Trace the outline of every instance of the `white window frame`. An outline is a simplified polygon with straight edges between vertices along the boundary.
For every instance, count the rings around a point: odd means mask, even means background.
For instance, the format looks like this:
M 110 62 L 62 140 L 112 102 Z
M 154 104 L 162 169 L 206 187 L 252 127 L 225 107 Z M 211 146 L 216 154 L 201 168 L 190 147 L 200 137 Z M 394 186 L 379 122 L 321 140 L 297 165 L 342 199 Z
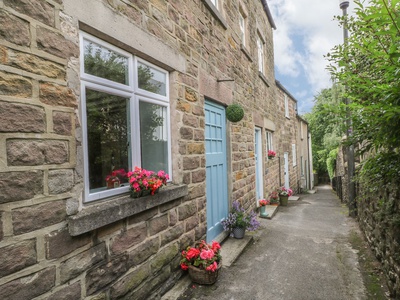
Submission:
M 273 134 L 272 132 L 267 130 L 266 133 L 266 140 L 267 154 L 269 150 L 273 150 Z
M 296 144 L 292 144 L 292 153 L 293 163 L 293 167 L 297 166 L 297 155 L 296 148 Z
M 213 5 L 219 10 L 219 0 L 210 0 Z
M 285 116 L 286 118 L 290 118 L 289 112 L 288 97 L 285 93 L 284 96 L 284 100 L 285 112 Z
M 131 145 L 135 144 L 137 147 L 131 147 L 131 160 L 130 171 L 136 166 L 141 166 L 140 143 L 140 129 L 139 106 L 139 101 L 142 101 L 159 105 L 167 108 L 166 117 L 166 133 L 168 137 L 167 143 L 168 151 L 168 170 L 164 170 L 170 175 L 170 180 L 172 180 L 171 172 L 172 168 L 171 153 L 170 109 L 169 96 L 169 72 L 154 65 L 108 43 L 84 32 L 80 31 L 80 49 L 81 53 L 80 60 L 81 103 L 81 114 L 82 134 L 84 165 L 84 203 L 102 199 L 124 193 L 129 192 L 129 185 L 113 189 L 108 189 L 93 193 L 90 193 L 89 186 L 89 169 L 88 146 L 87 120 L 86 111 L 86 88 L 115 95 L 129 99 L 130 103 L 129 108 L 130 127 L 127 132 L 130 132 L 129 140 Z M 83 43 L 84 39 L 93 42 L 128 58 L 128 74 L 129 80 L 127 85 L 116 82 L 88 74 L 84 73 L 84 47 Z M 165 96 L 153 93 L 139 88 L 137 73 L 138 62 L 146 65 L 158 71 L 165 73 Z
M 264 62 L 265 64 L 264 57 L 264 43 L 260 35 L 261 34 L 257 34 L 257 43 L 258 61 L 258 69 L 263 75 L 264 73 Z
M 246 32 L 245 18 L 240 10 L 239 15 L 239 22 L 240 34 L 241 42 L 245 47 L 246 43 L 246 35 L 245 30 Z

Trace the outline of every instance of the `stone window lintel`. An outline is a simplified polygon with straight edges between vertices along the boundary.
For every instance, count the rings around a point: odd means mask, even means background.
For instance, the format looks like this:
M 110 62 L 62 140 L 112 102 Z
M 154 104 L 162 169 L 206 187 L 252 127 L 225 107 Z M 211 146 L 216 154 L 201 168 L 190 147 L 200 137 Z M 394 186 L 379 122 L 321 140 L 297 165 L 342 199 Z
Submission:
M 136 198 L 131 198 L 129 194 L 127 195 L 119 196 L 110 201 L 110 199 L 103 201 L 96 201 L 86 205 L 84 209 L 83 209 L 75 215 L 69 216 L 67 220 L 70 236 L 76 236 L 94 230 L 123 219 L 137 214 L 152 208 L 169 202 L 188 195 L 188 189 L 187 185 L 175 185 L 171 184 L 159 190 L 158 194 Z

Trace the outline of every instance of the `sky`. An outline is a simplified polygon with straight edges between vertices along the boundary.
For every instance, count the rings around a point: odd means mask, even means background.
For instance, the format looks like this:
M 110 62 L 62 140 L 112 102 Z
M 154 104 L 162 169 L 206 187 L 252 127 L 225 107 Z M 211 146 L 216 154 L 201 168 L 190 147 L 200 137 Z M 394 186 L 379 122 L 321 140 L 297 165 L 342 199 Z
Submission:
M 334 20 L 334 16 L 342 15 L 342 11 L 339 6 L 341 0 L 269 0 L 268 4 L 277 28 L 274 32 L 275 77 L 295 98 L 298 102 L 298 113 L 301 115 L 310 111 L 314 103 L 314 98 L 322 89 L 331 87 L 332 84 L 329 73 L 326 69 L 328 62 L 324 57 L 334 46 L 343 43 L 343 30 L 339 25 L 338 21 Z M 353 5 L 350 0 L 350 5 L 348 9 L 350 14 Z

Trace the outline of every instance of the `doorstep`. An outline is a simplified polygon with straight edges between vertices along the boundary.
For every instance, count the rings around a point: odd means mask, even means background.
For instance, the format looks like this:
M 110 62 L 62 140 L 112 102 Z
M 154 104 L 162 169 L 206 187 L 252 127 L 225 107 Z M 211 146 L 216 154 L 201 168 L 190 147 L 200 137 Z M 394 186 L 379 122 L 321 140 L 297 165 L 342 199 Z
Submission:
M 241 254 L 244 250 L 253 240 L 253 236 L 246 233 L 243 239 L 227 238 L 223 243 L 221 248 L 222 264 L 222 268 L 227 268 L 231 266 Z M 186 274 L 174 285 L 174 287 L 161 297 L 161 300 L 175 300 L 179 298 L 186 290 L 191 283 L 190 277 Z
M 266 218 L 267 219 L 272 219 L 278 210 L 278 207 L 280 206 L 271 205 L 267 205 L 265 211 L 268 215 Z
M 298 196 L 291 196 L 287 199 L 290 201 L 297 201 L 301 198 Z

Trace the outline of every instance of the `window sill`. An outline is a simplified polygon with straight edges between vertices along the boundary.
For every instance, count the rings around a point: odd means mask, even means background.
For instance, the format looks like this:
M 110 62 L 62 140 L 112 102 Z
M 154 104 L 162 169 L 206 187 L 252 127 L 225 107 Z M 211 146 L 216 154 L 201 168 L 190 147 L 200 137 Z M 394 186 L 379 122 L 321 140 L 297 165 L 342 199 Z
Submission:
M 221 23 L 225 30 L 228 28 L 227 22 L 225 20 L 220 12 L 210 0 L 203 0 L 204 3 L 211 12 L 214 17 Z
M 249 52 L 246 48 L 245 45 L 241 44 L 240 47 L 241 50 L 245 55 L 250 62 L 253 62 L 253 60 Z
M 267 86 L 268 87 L 270 87 L 269 83 L 268 82 L 268 81 L 263 73 L 259 71 L 259 76 Z
M 94 203 L 88 205 L 81 211 L 77 214 L 69 217 L 67 221 L 70 235 L 75 236 L 91 231 L 112 223 L 134 215 L 185 196 L 188 194 L 188 189 L 187 185 L 168 185 L 160 190 L 156 195 L 137 198 L 131 198 L 129 194 L 117 197 L 112 200 L 108 199 L 107 201 Z

